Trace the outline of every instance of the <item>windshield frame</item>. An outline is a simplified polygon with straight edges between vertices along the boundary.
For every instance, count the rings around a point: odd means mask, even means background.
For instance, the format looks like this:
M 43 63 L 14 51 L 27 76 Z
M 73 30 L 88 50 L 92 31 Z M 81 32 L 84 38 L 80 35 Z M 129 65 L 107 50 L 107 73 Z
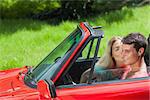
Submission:
M 79 26 L 68 36 L 54 49 L 40 62 L 37 66 L 32 69 L 34 70 L 29 70 L 32 72 L 27 72 L 27 76 L 26 74 L 24 80 L 25 84 L 26 84 L 30 87 L 35 88 L 37 87 L 36 84 L 39 80 L 44 79 L 48 79 L 46 78 L 50 79 L 55 75 L 52 75 L 56 73 L 53 71 L 58 71 L 58 69 L 61 69 L 61 65 L 62 67 L 64 63 L 69 57 L 77 46 L 79 45 L 80 41 L 82 41 L 82 40 L 84 36 L 82 28 L 80 28 Z M 46 69 L 42 70 L 45 71 L 44 74 L 37 79 L 37 76 L 34 76 L 34 72 L 40 67 L 40 66 L 51 54 L 52 53 L 65 41 L 71 36 L 75 34 L 80 34 L 79 40 L 68 49 L 67 50 L 65 54 L 63 55 L 64 56 L 58 59 L 60 61 L 56 61 L 52 64 Z

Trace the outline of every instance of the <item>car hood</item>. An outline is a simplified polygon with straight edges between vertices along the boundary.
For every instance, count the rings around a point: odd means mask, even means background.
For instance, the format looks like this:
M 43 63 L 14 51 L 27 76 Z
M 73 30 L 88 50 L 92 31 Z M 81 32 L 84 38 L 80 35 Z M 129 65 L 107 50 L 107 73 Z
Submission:
M 29 87 L 24 84 L 23 76 L 19 73 L 22 72 L 28 71 L 27 70 L 27 68 L 23 67 L 24 68 L 17 68 L 9 70 L 4 71 L 0 71 L 0 99 L 10 99 L 8 98 L 13 99 L 14 97 L 14 100 L 17 99 L 25 99 L 26 97 L 35 96 L 33 95 L 37 95 L 40 93 L 35 89 L 33 89 Z

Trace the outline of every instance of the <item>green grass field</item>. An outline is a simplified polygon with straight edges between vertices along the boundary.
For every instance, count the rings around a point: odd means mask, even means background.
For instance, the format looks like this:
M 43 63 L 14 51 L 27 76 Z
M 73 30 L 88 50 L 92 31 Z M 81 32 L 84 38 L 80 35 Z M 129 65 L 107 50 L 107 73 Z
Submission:
M 56 26 L 51 25 L 51 23 L 44 22 L 27 19 L 9 20 L 0 20 L 0 70 L 8 69 L 12 68 L 21 67 L 25 65 L 28 65 L 33 66 L 37 64 L 53 49 L 67 36 L 75 29 L 79 22 L 83 21 L 87 21 L 92 25 L 96 26 L 98 25 L 103 26 L 103 29 L 105 33 L 105 37 L 102 41 L 100 49 L 100 55 L 102 55 L 104 51 L 107 44 L 107 41 L 113 36 L 124 36 L 129 33 L 132 32 L 140 32 L 146 36 L 147 38 L 150 33 L 150 19 L 149 21 L 150 15 L 150 6 L 143 6 L 145 7 L 135 8 L 123 8 L 122 10 L 109 13 L 106 13 L 106 14 L 102 16 L 98 16 L 86 19 L 84 19 L 77 21 L 65 21 Z

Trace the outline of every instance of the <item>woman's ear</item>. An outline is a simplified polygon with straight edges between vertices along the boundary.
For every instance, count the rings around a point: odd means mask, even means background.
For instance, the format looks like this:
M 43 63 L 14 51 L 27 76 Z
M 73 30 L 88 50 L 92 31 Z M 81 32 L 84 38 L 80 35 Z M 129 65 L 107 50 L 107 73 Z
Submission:
M 145 48 L 141 47 L 138 52 L 139 57 L 140 56 L 143 55 L 144 51 L 144 49 Z

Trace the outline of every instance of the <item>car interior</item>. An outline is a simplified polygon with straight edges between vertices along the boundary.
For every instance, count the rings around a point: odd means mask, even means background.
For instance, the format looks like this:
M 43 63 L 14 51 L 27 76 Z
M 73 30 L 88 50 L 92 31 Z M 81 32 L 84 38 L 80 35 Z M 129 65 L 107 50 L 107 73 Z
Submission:
M 86 44 L 85 45 L 79 54 L 77 55 L 76 56 L 68 68 L 66 69 L 65 70 L 62 74 L 60 78 L 56 81 L 55 85 L 57 86 L 62 85 L 72 84 L 76 83 L 74 84 L 79 84 L 80 82 L 80 78 L 83 72 L 90 68 L 91 68 L 91 66 L 93 62 L 94 58 L 94 54 L 96 46 L 96 44 L 98 40 L 99 39 L 93 39 L 95 40 L 91 40 Z M 98 61 L 99 57 L 98 58 L 97 56 L 96 61 Z M 96 42 L 91 42 L 94 41 Z M 91 45 L 92 43 L 92 47 Z
M 60 78 L 56 81 L 55 86 L 56 84 L 56 88 L 57 86 L 66 85 L 73 85 L 80 84 L 80 80 L 82 75 L 84 74 L 89 75 L 89 72 L 85 73 L 84 73 L 87 69 L 91 68 L 92 63 L 94 59 L 93 56 L 92 56 L 88 58 L 86 57 L 87 56 L 83 57 L 83 54 L 79 55 L 78 57 L 71 66 L 67 69 L 65 71 Z M 92 80 L 94 82 L 109 81 L 112 80 L 119 80 L 123 72 L 123 69 L 119 68 L 117 69 L 109 69 L 101 71 L 99 74 L 95 75 L 93 73 Z M 145 61 L 148 67 L 147 68 L 149 75 L 150 77 L 150 73 L 149 58 L 149 47 L 144 57 L 145 59 Z M 99 61 L 97 60 L 100 59 L 100 57 L 95 58 L 98 59 L 95 61 Z M 114 76 L 111 80 L 110 76 Z M 82 53 L 86 52 L 83 49 Z M 150 42 L 148 45 L 150 46 Z

